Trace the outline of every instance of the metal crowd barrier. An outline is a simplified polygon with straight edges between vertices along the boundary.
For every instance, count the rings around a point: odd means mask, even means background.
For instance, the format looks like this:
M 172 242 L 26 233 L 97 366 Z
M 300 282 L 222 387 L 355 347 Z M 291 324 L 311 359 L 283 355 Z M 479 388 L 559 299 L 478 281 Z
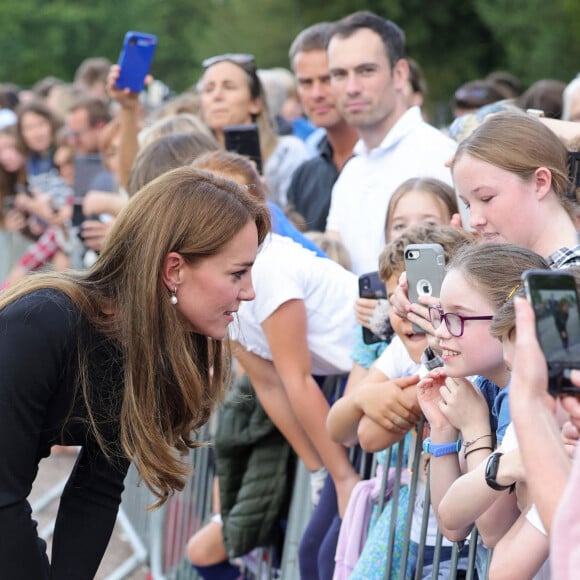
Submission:
M 190 452 L 193 471 L 183 492 L 175 494 L 160 510 L 147 511 L 146 506 L 153 504 L 153 498 L 144 485 L 138 485 L 138 476 L 132 468 L 128 475 L 120 512 L 119 521 L 130 539 L 133 550 L 132 557 L 106 579 L 121 580 L 142 564 L 148 565 L 150 570 L 149 580 L 196 580 L 198 576 L 187 560 L 185 553 L 187 540 L 204 525 L 211 514 L 212 484 L 214 472 L 209 447 L 202 447 Z M 258 557 L 259 565 L 252 575 L 257 580 L 299 580 L 298 547 L 311 513 L 309 475 L 302 463 L 298 462 L 293 493 L 290 506 L 280 568 L 276 570 L 272 565 L 272 554 L 269 547 L 264 547 Z M 404 554 L 409 554 L 411 522 L 419 471 L 421 449 L 418 444 L 408 465 L 403 463 L 404 442 L 400 441 L 388 451 L 385 465 L 389 465 L 393 450 L 397 449 L 395 488 L 391 498 L 393 515 L 388 538 L 384 538 L 388 557 L 385 579 L 396 580 L 391 568 L 392 563 L 400 474 L 405 470 L 411 470 L 408 514 L 404 532 Z M 475 528 L 469 539 L 468 569 L 465 575 L 456 575 L 461 544 L 453 543 L 449 578 L 463 578 L 470 580 L 477 578 L 475 568 L 477 533 Z M 422 533 L 415 576 L 416 580 L 422 578 L 422 572 L 429 505 L 428 490 L 424 504 Z M 440 554 L 442 536 L 438 532 L 435 549 L 432 578 L 439 578 Z M 361 463 L 360 472 L 368 471 L 369 461 L 374 474 L 377 459 L 371 454 L 364 454 Z M 389 469 L 383 469 L 382 492 L 386 488 Z M 211 439 L 207 428 L 199 435 L 204 442 Z M 404 564 L 397 579 L 406 579 Z M 378 508 L 384 508 L 384 501 Z

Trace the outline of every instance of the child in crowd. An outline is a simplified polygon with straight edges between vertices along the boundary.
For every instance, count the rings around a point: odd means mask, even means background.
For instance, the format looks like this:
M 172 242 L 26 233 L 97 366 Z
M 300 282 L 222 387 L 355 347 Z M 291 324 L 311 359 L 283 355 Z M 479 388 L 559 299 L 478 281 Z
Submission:
M 385 224 L 385 239 L 387 244 L 395 240 L 409 226 L 420 223 L 460 225 L 459 212 L 455 193 L 449 185 L 435 178 L 412 178 L 403 182 L 394 192 L 389 202 Z M 379 335 L 384 334 L 386 329 L 385 321 L 388 317 L 388 304 L 384 301 L 366 298 L 358 298 L 355 307 L 357 322 Z M 356 383 L 364 378 L 366 371 L 383 351 L 389 341 L 383 341 L 372 344 L 364 344 L 362 333 L 358 333 L 352 357 L 354 364 L 348 382 Z
M 356 296 L 356 277 L 333 261 L 304 247 L 311 242 L 293 227 L 293 241 L 289 239 L 290 229 L 283 215 L 274 214 L 272 224 L 287 235 L 272 233 L 253 269 L 253 282 L 258 291 L 252 309 L 239 310 L 235 333 L 237 359 L 249 378 L 262 406 L 316 479 L 321 468 L 326 467 L 339 492 L 326 493 L 321 510 L 334 516 L 338 511 L 337 499 L 345 510 L 350 491 L 359 478 L 350 463 L 344 448 L 332 442 L 324 429 L 328 405 L 314 377 L 346 374 L 350 365 L 348 354 L 354 337 L 355 325 L 352 305 Z M 188 556 L 204 578 L 216 578 L 221 573 L 236 573 L 235 566 L 227 561 L 231 550 L 226 531 L 219 518 L 215 518 L 188 541 Z M 266 193 L 253 163 L 234 153 L 218 151 L 204 155 L 194 162 L 194 166 L 234 180 L 248 187 L 255 196 L 265 201 Z M 305 563 L 316 568 L 316 562 Z M 327 564 L 333 568 L 331 556 Z
M 352 445 L 358 440 L 366 451 L 376 451 L 388 448 L 405 437 L 421 419 L 415 386 L 419 380 L 417 375 L 422 357 L 428 345 L 426 335 L 414 332 L 410 323 L 392 312 L 389 315 L 396 336 L 383 353 L 372 366 L 365 380 L 357 385 L 349 384 L 343 397 L 334 404 L 329 414 L 327 425 L 332 437 L 337 441 Z M 438 243 L 442 245 L 448 260 L 461 246 L 474 242 L 473 237 L 465 231 L 448 226 L 416 225 L 407 229 L 394 241 L 387 245 L 380 258 L 380 274 L 390 293 L 397 285 L 399 276 L 404 269 L 404 248 L 410 243 Z M 381 577 L 385 575 L 389 530 L 393 515 L 392 508 L 393 502 L 389 502 L 366 542 L 360 558 L 350 578 Z M 408 562 L 401 561 L 406 557 L 402 553 L 402 540 L 409 501 L 409 488 L 403 485 L 398 497 L 396 544 L 397 561 L 392 563 L 391 575 L 397 578 L 403 564 L 412 578 L 420 535 L 420 523 L 423 513 L 424 487 L 417 491 L 417 499 L 413 517 L 412 544 Z M 423 570 L 426 575 L 430 563 L 428 555 L 423 561 Z M 432 521 L 430 543 L 434 545 L 435 525 Z M 451 549 L 447 554 L 442 558 L 449 560 Z
M 497 418 L 492 413 L 499 389 L 505 388 L 509 380 L 509 368 L 505 361 L 513 344 L 510 333 L 502 337 L 502 343 L 490 333 L 490 321 L 521 286 L 521 274 L 528 269 L 549 269 L 546 261 L 530 250 L 512 244 L 486 243 L 462 249 L 449 264 L 441 290 L 440 305 L 430 307 L 430 317 L 442 354 L 443 368 L 433 371 L 418 385 L 418 399 L 430 427 L 430 436 L 423 447 L 431 453 L 430 470 L 431 499 L 440 528 L 446 537 L 459 542 L 469 535 L 474 521 L 486 546 L 493 547 L 510 529 L 519 516 L 516 496 L 508 493 L 501 494 L 487 485 L 484 476 L 487 458 L 494 449 Z

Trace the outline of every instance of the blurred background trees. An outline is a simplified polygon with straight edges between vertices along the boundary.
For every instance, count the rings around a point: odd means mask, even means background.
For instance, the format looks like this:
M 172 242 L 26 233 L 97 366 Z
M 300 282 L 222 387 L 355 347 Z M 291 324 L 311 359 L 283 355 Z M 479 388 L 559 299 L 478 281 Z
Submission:
M 334 20 L 356 10 L 368 9 L 396 21 L 406 31 L 408 52 L 423 66 L 429 87 L 428 109 L 446 105 L 455 89 L 465 81 L 482 77 L 494 70 L 505 70 L 517 75 L 526 86 L 540 78 L 554 78 L 569 82 L 580 70 L 580 44 L 575 40 L 580 24 L 580 2 L 576 0 L 486 0 L 325 0 L 315 3 L 303 0 L 107 0 L 2 0 L 0 11 L 0 82 L 13 82 L 25 88 L 44 76 L 53 75 L 70 82 L 79 63 L 88 56 L 104 56 L 116 62 L 124 33 L 130 29 L 158 34 L 159 42 L 152 73 L 177 93 L 197 82 L 202 58 L 228 51 L 254 53 L 259 67 L 288 66 L 287 52 L 292 39 L 303 27 L 322 20 Z

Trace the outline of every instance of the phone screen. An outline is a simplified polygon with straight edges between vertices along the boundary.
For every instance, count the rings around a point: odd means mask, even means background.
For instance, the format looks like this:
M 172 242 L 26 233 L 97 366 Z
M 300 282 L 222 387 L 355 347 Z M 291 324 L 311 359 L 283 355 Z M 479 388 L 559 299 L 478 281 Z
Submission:
M 252 123 L 245 125 L 233 125 L 224 127 L 224 137 L 226 150 L 234 152 L 248 157 L 255 162 L 258 173 L 262 174 L 262 163 L 259 136 L 257 125 Z
M 569 381 L 561 380 L 565 370 L 575 368 L 580 368 L 580 311 L 578 301 L 578 295 L 574 277 L 570 274 L 559 271 L 539 271 L 526 271 L 523 276 L 526 294 L 534 309 L 536 321 L 536 334 L 547 361 L 551 379 L 550 392 L 563 392 L 570 389 L 578 391 Z

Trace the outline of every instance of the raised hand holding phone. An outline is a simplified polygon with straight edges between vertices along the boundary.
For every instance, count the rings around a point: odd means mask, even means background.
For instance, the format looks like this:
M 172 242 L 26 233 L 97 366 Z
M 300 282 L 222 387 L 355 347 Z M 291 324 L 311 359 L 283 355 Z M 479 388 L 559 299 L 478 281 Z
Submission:
M 157 38 L 155 35 L 132 31 L 128 31 L 125 36 L 122 49 L 118 61 L 118 75 L 115 81 L 115 87 L 121 90 L 126 89 L 133 93 L 138 93 L 142 91 L 145 85 L 145 80 L 149 72 L 157 44 Z

